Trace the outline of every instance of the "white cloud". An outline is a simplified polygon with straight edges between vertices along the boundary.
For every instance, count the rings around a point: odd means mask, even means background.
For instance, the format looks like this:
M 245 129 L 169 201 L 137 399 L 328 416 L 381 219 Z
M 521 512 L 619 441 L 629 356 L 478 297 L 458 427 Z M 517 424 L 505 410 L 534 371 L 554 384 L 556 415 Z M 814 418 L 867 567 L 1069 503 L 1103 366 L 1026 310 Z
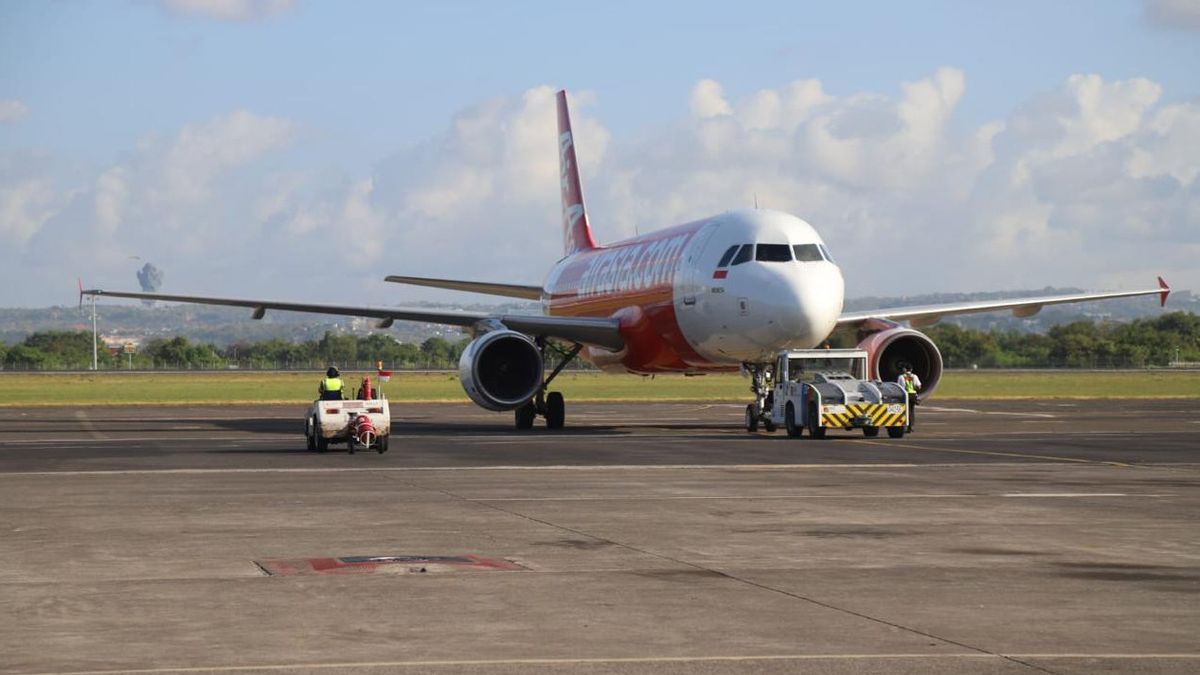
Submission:
M 693 88 L 690 94 L 689 105 L 692 115 L 697 118 L 702 119 L 729 115 L 733 112 L 731 107 L 724 97 L 723 89 L 719 83 L 710 79 L 705 79 L 698 82 Z
M 156 176 L 155 197 L 165 203 L 176 204 L 199 201 L 208 198 L 212 180 L 224 172 L 253 161 L 265 154 L 290 143 L 298 132 L 295 123 L 282 118 L 256 115 L 243 109 L 211 120 L 204 124 L 184 127 L 168 146 L 159 148 L 151 141 L 142 154 L 149 154 L 160 170 Z
M 4 242 L 6 247 L 16 247 L 29 240 L 56 211 L 59 200 L 49 181 L 35 178 L 31 178 L 0 187 L 0 242 Z
M 24 118 L 29 113 L 29 109 L 28 105 L 19 100 L 8 99 L 10 100 L 0 100 L 0 123 L 15 122 Z
M 186 126 L 170 137 L 148 136 L 122 161 L 94 170 L 90 176 L 63 176 L 62 166 L 24 156 L 0 157 L 0 263 L 18 274 L 2 278 L 14 291 L 27 292 L 53 279 L 34 279 L 39 273 L 52 278 L 103 274 L 127 263 L 129 254 L 145 255 L 157 261 L 215 260 L 209 269 L 254 265 L 261 224 L 253 221 L 245 204 L 257 191 L 255 163 L 292 142 L 298 127 L 291 121 L 238 110 L 201 124 Z
M 1153 23 L 1164 27 L 1185 30 L 1200 30 L 1200 0 L 1144 0 L 1146 17 Z
M 174 13 L 182 15 L 194 15 L 216 20 L 234 22 L 247 22 L 287 13 L 295 8 L 297 0 L 160 0 L 165 8 Z

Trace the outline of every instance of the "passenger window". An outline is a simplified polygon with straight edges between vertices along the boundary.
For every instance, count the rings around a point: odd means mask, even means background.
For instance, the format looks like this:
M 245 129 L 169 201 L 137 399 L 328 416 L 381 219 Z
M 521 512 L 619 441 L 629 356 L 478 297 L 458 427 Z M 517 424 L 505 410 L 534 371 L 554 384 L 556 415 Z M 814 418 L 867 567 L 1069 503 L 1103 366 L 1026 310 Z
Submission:
M 754 251 L 754 244 L 745 244 L 741 248 L 733 259 L 730 265 L 738 265 L 747 262 L 753 257 Z
M 819 245 L 820 250 L 824 256 L 827 261 L 833 263 L 834 261 L 828 250 L 826 246 L 822 244 L 823 245 Z
M 766 262 L 788 262 L 792 261 L 792 252 L 786 244 L 757 244 L 755 260 Z
M 816 244 L 797 244 L 793 246 L 795 254 L 796 260 L 802 262 L 807 262 L 822 261 L 823 259 L 821 252 Z
M 721 268 L 727 267 L 739 247 L 737 244 L 729 248 L 722 256 L 717 266 Z

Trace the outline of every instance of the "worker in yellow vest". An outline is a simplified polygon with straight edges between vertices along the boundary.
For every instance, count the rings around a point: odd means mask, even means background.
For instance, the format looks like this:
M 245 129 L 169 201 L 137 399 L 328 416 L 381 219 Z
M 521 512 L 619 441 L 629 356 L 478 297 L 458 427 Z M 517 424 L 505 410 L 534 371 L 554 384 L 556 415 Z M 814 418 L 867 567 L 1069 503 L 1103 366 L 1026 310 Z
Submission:
M 903 367 L 903 373 L 898 377 L 897 384 L 904 388 L 908 396 L 908 412 L 907 431 L 912 433 L 915 420 L 915 410 L 914 406 L 918 404 L 918 393 L 922 385 L 918 376 L 913 373 L 911 367 L 907 365 Z
M 318 389 L 320 400 L 343 400 L 344 383 L 340 378 L 340 373 L 336 367 L 329 367 L 326 373 L 326 378 L 320 382 Z

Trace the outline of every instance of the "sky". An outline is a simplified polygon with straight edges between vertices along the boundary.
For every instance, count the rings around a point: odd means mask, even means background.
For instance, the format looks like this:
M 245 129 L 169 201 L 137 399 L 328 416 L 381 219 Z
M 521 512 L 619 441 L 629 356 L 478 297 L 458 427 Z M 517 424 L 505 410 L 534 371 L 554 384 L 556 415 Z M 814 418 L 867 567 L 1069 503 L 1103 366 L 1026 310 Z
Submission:
M 382 283 L 387 273 L 538 284 L 561 252 L 554 91 L 568 89 L 589 217 L 602 243 L 753 204 L 794 213 L 818 229 L 844 270 L 848 296 L 1075 287 L 1095 290 L 1152 288 L 1160 273 L 1177 289 L 1200 290 L 1200 0 L 1138 0 L 962 2 L 428 2 L 320 2 L 316 0 L 62 0 L 0 3 L 0 307 L 74 304 L 77 277 L 90 287 L 137 290 L 136 271 L 148 260 L 164 271 L 163 292 L 357 304 L 403 304 L 474 297 Z

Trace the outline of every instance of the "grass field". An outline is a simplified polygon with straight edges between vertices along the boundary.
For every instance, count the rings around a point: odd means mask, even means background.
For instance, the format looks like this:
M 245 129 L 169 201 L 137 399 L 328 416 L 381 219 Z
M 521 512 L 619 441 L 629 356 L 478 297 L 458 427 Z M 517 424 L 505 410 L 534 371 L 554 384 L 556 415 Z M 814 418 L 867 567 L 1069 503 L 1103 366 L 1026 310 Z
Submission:
M 313 400 L 320 374 L 262 372 L 112 373 L 0 373 L 0 406 L 267 403 L 304 403 Z M 938 398 L 983 399 L 1028 398 L 1200 398 L 1200 371 L 1094 372 L 1065 371 L 1029 372 L 951 371 L 945 374 L 936 394 Z M 559 376 L 553 388 L 561 390 L 569 401 L 679 401 L 748 400 L 750 379 L 735 375 L 710 375 L 702 377 L 660 376 L 653 378 L 592 373 L 568 373 Z M 399 373 L 383 387 L 388 398 L 397 401 L 467 401 L 455 373 Z M 347 383 L 357 382 L 362 375 L 346 374 Z

